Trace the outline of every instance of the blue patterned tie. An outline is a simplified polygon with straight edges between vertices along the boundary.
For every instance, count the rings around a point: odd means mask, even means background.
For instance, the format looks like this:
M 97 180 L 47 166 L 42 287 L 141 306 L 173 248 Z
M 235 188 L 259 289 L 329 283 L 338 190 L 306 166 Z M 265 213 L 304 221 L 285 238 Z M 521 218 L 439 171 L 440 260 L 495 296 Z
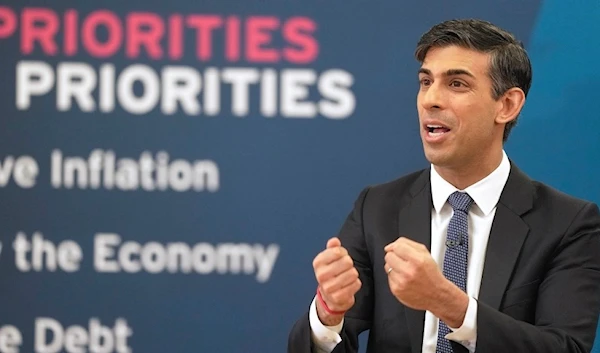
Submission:
M 472 198 L 468 194 L 457 191 L 451 194 L 448 199 L 448 203 L 452 206 L 454 213 L 451 219 L 448 227 L 446 244 L 447 246 L 444 259 L 443 270 L 445 277 L 466 292 L 468 253 L 468 211 L 473 202 Z M 440 319 L 436 353 L 454 353 L 449 340 L 444 337 L 451 331 L 447 325 Z

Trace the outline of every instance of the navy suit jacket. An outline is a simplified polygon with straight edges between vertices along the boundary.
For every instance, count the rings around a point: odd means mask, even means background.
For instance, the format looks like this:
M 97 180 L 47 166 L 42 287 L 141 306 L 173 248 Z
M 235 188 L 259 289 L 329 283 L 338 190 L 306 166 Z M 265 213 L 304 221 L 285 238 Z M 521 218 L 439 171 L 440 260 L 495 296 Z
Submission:
M 543 353 L 590 352 L 594 341 L 600 308 L 600 215 L 597 205 L 567 195 L 538 182 L 532 181 L 511 162 L 511 172 L 501 195 L 490 233 L 478 302 L 476 351 L 487 353 Z M 404 306 L 391 294 L 384 266 L 384 246 L 402 235 L 430 247 L 432 197 L 430 183 L 430 170 L 426 169 L 388 183 L 365 188 L 360 194 L 352 211 L 343 225 L 339 237 L 353 259 L 363 286 L 356 295 L 356 304 L 347 313 L 341 334 L 342 342 L 336 346 L 334 353 L 349 353 L 358 351 L 358 334 L 370 329 L 367 351 L 371 353 L 419 353 L 422 347 L 425 312 Z M 312 352 L 308 311 L 296 323 L 289 334 L 288 353 Z M 454 352 L 467 352 L 466 348 L 453 342 Z

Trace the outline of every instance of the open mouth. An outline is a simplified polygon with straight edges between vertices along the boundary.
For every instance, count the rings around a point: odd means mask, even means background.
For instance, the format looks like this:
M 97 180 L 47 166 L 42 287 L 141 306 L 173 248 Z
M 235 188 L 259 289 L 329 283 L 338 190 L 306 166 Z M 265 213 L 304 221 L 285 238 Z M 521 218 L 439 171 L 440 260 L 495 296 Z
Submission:
M 450 129 L 444 126 L 440 125 L 433 125 L 429 124 L 431 125 L 426 125 L 426 129 L 430 135 L 437 136 L 435 135 L 440 135 L 446 133 L 450 131 Z

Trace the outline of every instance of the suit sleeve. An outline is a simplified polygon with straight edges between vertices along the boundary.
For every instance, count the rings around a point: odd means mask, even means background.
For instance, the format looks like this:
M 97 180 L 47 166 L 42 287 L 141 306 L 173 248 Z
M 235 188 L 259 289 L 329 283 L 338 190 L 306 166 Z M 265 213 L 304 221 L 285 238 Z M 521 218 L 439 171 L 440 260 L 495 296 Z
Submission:
M 494 309 L 482 302 L 478 303 L 477 327 L 478 327 L 476 352 L 496 353 L 494 352 L 570 353 L 590 352 L 594 341 L 600 308 L 600 216 L 597 205 L 587 203 L 577 214 L 554 253 L 553 260 L 548 265 L 548 271 L 540 286 L 537 299 L 534 324 L 519 321 Z
M 355 202 L 353 210 L 349 214 L 341 228 L 339 236 L 342 246 L 346 248 L 354 261 L 354 265 L 358 271 L 362 286 L 355 296 L 355 305 L 345 314 L 343 327 L 340 333 L 342 340 L 334 349 L 332 353 L 358 353 L 358 335 L 371 327 L 373 304 L 373 283 L 371 262 L 364 236 L 363 217 L 363 208 L 365 204 L 369 188 L 364 188 Z M 308 312 L 295 323 L 288 337 L 288 353 L 302 353 L 315 352 L 311 338 L 311 330 Z

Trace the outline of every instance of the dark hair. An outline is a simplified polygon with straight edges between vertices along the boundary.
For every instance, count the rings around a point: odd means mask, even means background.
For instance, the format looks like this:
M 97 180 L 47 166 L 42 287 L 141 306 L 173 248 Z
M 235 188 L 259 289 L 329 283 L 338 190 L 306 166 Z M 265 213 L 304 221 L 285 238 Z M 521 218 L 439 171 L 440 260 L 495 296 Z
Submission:
M 419 39 L 415 53 L 416 58 L 421 64 L 430 48 L 435 47 L 443 47 L 453 45 L 491 54 L 491 58 L 489 75 L 492 81 L 492 97 L 497 100 L 509 89 L 513 87 L 522 88 L 526 97 L 531 86 L 532 74 L 531 63 L 522 43 L 515 38 L 512 34 L 486 21 L 473 19 L 451 20 L 443 22 L 434 26 Z M 511 130 L 517 122 L 517 118 L 506 124 L 503 139 L 505 142 Z

